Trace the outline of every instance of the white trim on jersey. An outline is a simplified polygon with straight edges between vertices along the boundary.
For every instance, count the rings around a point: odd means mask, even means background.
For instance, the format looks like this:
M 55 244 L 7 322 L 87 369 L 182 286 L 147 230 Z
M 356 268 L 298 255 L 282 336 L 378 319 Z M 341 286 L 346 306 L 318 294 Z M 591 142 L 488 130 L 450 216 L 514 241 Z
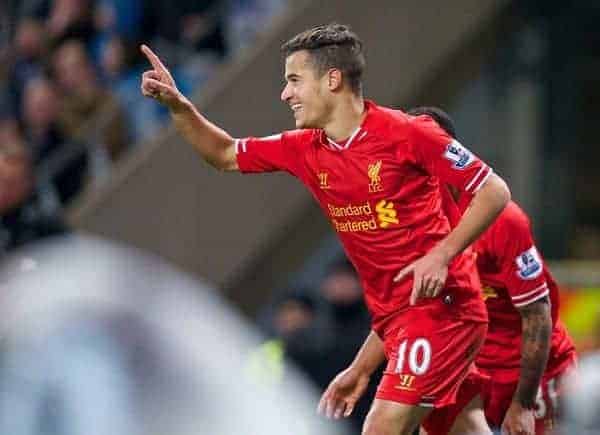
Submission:
M 547 296 L 549 293 L 549 289 L 545 288 L 547 289 L 543 292 L 532 297 L 531 298 L 521 302 L 517 303 L 513 301 L 514 306 L 519 308 L 525 306 L 534 302 L 542 298 Z
M 487 165 L 483 165 L 473 178 L 465 188 L 465 191 L 469 191 L 469 190 L 476 181 L 483 171 L 487 169 L 488 167 Z
M 493 172 L 492 168 L 486 165 L 484 165 L 476 174 L 466 186 L 465 191 L 472 194 L 476 193 L 483 185 L 485 182 Z
M 245 139 L 235 139 L 234 145 L 235 147 L 235 153 L 236 155 L 240 153 L 247 152 L 246 145 L 247 140 Z M 241 144 L 241 148 L 240 146 Z
M 493 170 L 490 166 L 488 172 L 482 180 L 475 188 L 472 193 L 476 193 L 485 183 L 492 174 L 493 172 Z
M 521 299 L 530 297 L 532 295 L 542 290 L 546 287 L 547 287 L 547 283 L 545 281 L 543 284 L 530 291 L 526 293 L 510 297 L 513 301 L 517 301 Z
M 342 151 L 340 150 L 348 149 L 350 145 L 353 141 L 358 133 L 361 131 L 361 127 L 357 127 L 357 129 L 355 130 L 344 144 L 345 145 L 340 145 L 328 137 L 327 138 L 328 143 L 333 147 L 335 147 L 331 149 L 336 149 Z

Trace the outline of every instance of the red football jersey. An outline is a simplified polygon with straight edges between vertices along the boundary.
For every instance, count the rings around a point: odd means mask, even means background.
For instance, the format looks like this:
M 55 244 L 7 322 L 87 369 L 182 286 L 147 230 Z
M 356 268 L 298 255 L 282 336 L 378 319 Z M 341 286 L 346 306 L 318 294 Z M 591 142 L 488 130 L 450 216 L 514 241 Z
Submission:
M 485 343 L 476 360 L 477 364 L 485 373 L 493 375 L 495 379 L 501 382 L 511 382 L 519 380 L 521 353 L 521 316 L 517 309 L 546 296 L 550 299 L 553 323 L 553 329 L 550 353 L 545 376 L 555 376 L 573 362 L 575 351 L 573 343 L 558 317 L 559 301 L 558 287 L 535 246 L 528 217 L 515 202 L 510 202 L 494 223 L 488 229 L 474 244 L 473 248 L 477 255 L 477 267 L 484 290 L 484 297 L 487 306 L 490 322 Z
M 409 309 L 409 298 L 412 286 L 412 278 L 396 284 L 392 279 L 402 268 L 426 254 L 450 232 L 451 228 L 442 207 L 439 183 L 448 183 L 470 194 L 476 192 L 492 172 L 491 168 L 449 136 L 429 116 L 411 117 L 401 112 L 366 102 L 367 115 L 361 125 L 344 143 L 337 143 L 328 138 L 322 130 L 297 130 L 262 138 L 249 138 L 236 140 L 237 161 L 241 172 L 286 171 L 299 178 L 307 187 L 318 202 L 338 234 L 347 255 L 354 265 L 362 281 L 366 303 L 372 315 L 374 329 L 380 334 L 391 316 Z M 413 310 L 431 309 L 458 319 L 483 321 L 487 319 L 476 272 L 469 258 L 459 254 L 450 264 L 448 278 L 441 298 L 421 299 Z

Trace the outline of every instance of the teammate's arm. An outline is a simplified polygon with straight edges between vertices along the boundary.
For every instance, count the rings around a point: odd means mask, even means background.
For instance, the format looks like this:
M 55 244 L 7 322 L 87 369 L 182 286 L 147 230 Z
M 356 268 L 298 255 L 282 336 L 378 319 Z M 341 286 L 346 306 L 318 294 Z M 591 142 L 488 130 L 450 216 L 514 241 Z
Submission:
M 503 428 L 508 434 L 519 433 L 526 427 L 533 434 L 535 425 L 534 421 L 533 410 L 542 376 L 545 370 L 549 354 L 552 326 L 549 298 L 545 297 L 530 304 L 517 308 L 521 315 L 522 323 L 521 356 L 521 368 L 518 386 L 503 422 Z
M 403 269 L 393 280 L 398 281 L 413 272 L 414 277 L 413 289 L 409 303 L 414 304 L 419 297 L 435 297 L 442 289 L 446 280 L 449 262 L 479 237 L 489 226 L 504 208 L 510 199 L 510 192 L 504 181 L 498 176 L 492 173 L 477 191 L 470 206 L 454 229 L 433 249 L 425 256 Z
M 375 332 L 371 331 L 352 362 L 350 366 L 338 374 L 330 384 L 321 397 L 318 407 L 318 411 L 330 418 L 349 417 L 351 414 L 357 402 L 364 393 L 368 385 L 371 375 L 385 359 L 383 342 Z
M 434 250 L 439 252 L 448 259 L 448 262 L 461 252 L 478 238 L 490 225 L 501 212 L 510 200 L 510 192 L 504 180 L 492 172 L 481 188 L 475 194 L 470 206 L 466 211 L 456 227 Z
M 235 148 L 235 140 L 226 132 L 202 116 L 190 101 L 178 90 L 171 74 L 152 50 L 145 45 L 141 45 L 141 50 L 154 68 L 143 73 L 141 86 L 141 90 L 144 95 L 155 99 L 168 108 L 176 128 L 187 141 L 192 144 L 206 161 L 217 169 L 231 171 L 238 170 Z

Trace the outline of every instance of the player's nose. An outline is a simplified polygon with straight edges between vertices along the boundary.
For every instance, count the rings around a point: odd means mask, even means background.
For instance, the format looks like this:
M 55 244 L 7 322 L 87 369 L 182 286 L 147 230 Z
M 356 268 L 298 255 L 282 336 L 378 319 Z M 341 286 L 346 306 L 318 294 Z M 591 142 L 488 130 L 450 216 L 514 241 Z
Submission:
M 286 85 L 282 91 L 280 97 L 282 101 L 287 102 L 291 97 L 291 93 L 290 89 L 289 84 L 286 84 Z

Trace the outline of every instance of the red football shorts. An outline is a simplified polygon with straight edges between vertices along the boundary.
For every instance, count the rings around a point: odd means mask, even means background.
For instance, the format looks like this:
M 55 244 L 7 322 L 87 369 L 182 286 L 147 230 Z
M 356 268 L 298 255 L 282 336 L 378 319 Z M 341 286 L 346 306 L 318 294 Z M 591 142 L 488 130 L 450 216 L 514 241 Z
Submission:
M 558 413 L 558 409 L 559 399 L 563 393 L 564 387 L 564 381 L 573 368 L 573 366 L 559 374 L 551 378 L 543 376 L 537 395 L 535 410 L 536 426 L 536 435 L 542 435 L 550 433 L 555 424 Z M 504 417 L 509 407 L 517 387 L 517 382 L 506 383 L 496 382 L 492 379 L 487 385 L 483 393 L 485 414 L 488 421 L 493 428 L 500 428 L 502 424 Z
M 424 312 L 406 316 L 399 316 L 387 325 L 383 339 L 388 363 L 376 394 L 376 398 L 411 405 L 435 408 L 436 409 L 457 403 L 459 388 L 468 375 L 476 376 L 477 372 L 473 363 L 476 355 L 484 340 L 488 324 L 429 316 Z M 475 382 L 470 388 L 463 389 L 465 395 L 471 395 L 466 405 L 479 391 L 474 392 Z M 461 402 L 467 399 L 460 398 Z

